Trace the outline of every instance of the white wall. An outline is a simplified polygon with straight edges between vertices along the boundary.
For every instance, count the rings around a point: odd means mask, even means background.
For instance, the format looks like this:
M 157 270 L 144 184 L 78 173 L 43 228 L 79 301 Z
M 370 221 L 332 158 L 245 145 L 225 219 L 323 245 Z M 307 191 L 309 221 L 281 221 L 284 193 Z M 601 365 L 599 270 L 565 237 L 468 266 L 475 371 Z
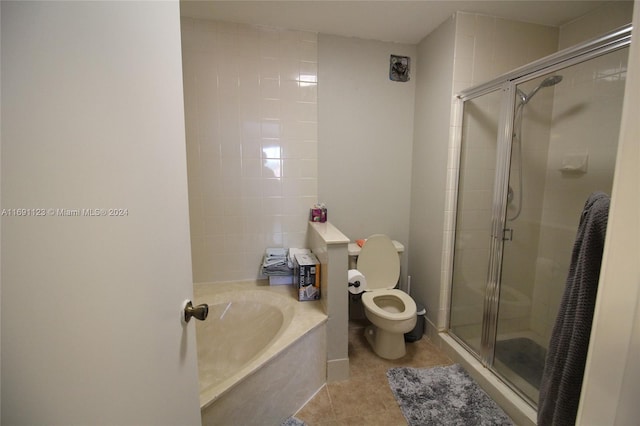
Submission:
M 416 84 L 414 140 L 412 154 L 411 206 L 409 252 L 409 273 L 412 278 L 412 296 L 426 307 L 428 318 L 435 324 L 441 306 L 440 295 L 441 266 L 445 197 L 450 119 L 453 80 L 455 37 L 455 20 L 453 16 L 418 44 L 418 54 L 421 59 L 418 63 L 417 73 L 420 77 Z
M 194 323 L 183 328 L 179 316 L 183 301 L 192 295 L 180 48 L 179 3 L 174 2 L 2 2 L 2 207 L 9 209 L 40 209 L 40 215 L 22 216 L 7 214 L 2 216 L 2 424 L 123 424 L 196 424 L 200 422 Z M 128 209 L 122 216 L 60 216 L 54 209 L 99 209 Z
M 231 23 L 182 19 L 182 35 L 190 210 L 194 282 L 212 282 L 258 278 L 265 247 L 304 247 L 309 208 L 317 201 L 317 37 L 315 33 L 279 30 Z
M 318 55 L 319 67 L 318 107 L 319 111 L 318 192 L 320 201 L 327 204 L 329 220 L 353 241 L 377 233 L 383 233 L 407 246 L 409 235 L 409 215 L 413 134 L 415 81 L 420 78 L 416 72 L 417 52 L 414 46 L 320 34 Z M 389 81 L 389 60 L 391 54 L 411 57 L 411 80 L 407 82 Z M 403 256 L 402 273 L 406 276 L 407 256 Z

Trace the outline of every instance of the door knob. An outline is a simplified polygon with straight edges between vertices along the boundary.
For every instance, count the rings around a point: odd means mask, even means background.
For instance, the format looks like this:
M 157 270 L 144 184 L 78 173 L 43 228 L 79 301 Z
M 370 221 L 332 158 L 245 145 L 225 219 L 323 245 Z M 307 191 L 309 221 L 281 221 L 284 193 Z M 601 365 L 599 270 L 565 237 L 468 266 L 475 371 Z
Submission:
M 191 301 L 187 301 L 184 310 L 184 321 L 188 323 L 192 316 L 199 320 L 203 321 L 207 318 L 208 314 L 209 308 L 207 304 L 203 304 L 195 306 L 194 307 Z

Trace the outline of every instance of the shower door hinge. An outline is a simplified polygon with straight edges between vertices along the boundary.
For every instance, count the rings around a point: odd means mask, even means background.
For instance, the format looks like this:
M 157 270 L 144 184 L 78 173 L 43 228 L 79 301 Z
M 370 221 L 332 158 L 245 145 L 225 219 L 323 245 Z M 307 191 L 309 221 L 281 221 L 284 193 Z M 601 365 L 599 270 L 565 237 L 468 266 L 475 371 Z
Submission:
M 502 236 L 503 241 L 512 241 L 513 239 L 513 229 L 509 228 L 505 228 L 504 230 L 503 228 L 503 238 Z

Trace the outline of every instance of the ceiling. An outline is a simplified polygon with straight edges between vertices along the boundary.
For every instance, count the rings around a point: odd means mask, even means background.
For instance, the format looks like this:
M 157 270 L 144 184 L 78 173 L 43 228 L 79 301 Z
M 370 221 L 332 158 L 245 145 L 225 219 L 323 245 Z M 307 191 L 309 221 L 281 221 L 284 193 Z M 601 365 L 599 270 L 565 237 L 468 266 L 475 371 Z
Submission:
M 241 23 L 256 24 L 289 29 L 310 31 L 345 36 L 413 44 L 419 43 L 421 39 L 435 29 L 457 10 L 492 15 L 525 22 L 554 26 L 559 26 L 581 16 L 608 1 L 624 1 L 620 0 L 572 0 L 566 1 L 544 0 L 504 0 L 494 1 L 474 0 L 468 1 L 446 0 L 423 0 L 409 1 L 397 0 L 375 1 L 353 1 L 309 0 L 303 1 L 181 0 L 181 16 Z

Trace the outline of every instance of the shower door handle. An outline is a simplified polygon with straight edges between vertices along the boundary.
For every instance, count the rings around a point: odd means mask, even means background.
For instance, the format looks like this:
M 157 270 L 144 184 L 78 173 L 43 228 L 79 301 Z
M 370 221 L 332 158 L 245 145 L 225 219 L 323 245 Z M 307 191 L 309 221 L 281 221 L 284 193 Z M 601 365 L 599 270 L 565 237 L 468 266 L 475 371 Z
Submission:
M 505 228 L 504 230 L 503 228 L 503 233 L 502 240 L 505 241 L 512 241 L 513 239 L 513 229 L 511 228 Z
M 185 303 L 184 309 L 184 314 L 183 318 L 185 323 L 188 323 L 193 316 L 198 320 L 203 321 L 207 318 L 209 309 L 207 304 L 202 304 L 197 306 L 193 306 L 193 304 L 190 300 Z

